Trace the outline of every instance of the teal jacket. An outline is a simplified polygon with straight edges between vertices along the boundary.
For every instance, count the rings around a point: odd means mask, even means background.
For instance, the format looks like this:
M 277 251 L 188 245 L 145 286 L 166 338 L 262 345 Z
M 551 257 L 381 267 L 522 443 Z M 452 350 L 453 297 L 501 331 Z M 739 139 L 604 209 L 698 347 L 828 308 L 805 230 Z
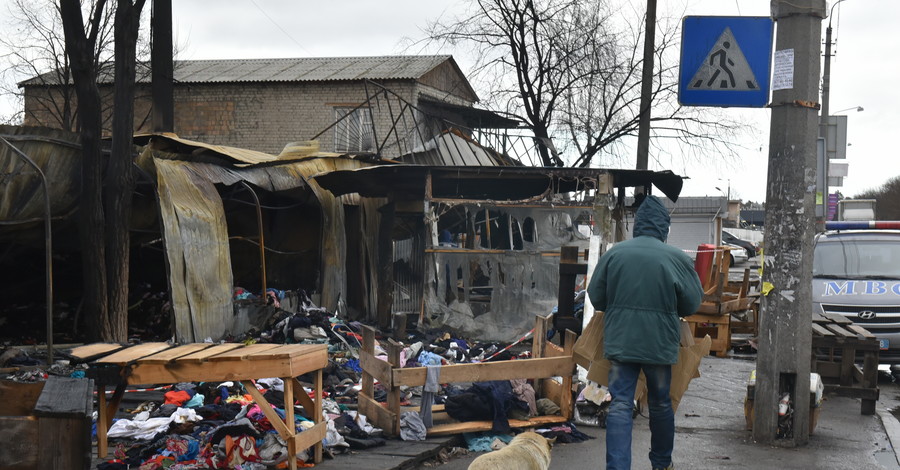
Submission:
M 602 255 L 591 277 L 587 292 L 595 309 L 604 312 L 604 349 L 606 358 L 614 361 L 650 364 L 673 364 L 677 362 L 680 339 L 679 317 L 691 315 L 697 311 L 702 299 L 702 288 L 691 258 L 681 250 L 665 244 L 669 229 L 670 219 L 668 212 L 660 200 L 654 196 L 647 196 L 637 211 L 634 223 L 633 238 L 615 245 Z

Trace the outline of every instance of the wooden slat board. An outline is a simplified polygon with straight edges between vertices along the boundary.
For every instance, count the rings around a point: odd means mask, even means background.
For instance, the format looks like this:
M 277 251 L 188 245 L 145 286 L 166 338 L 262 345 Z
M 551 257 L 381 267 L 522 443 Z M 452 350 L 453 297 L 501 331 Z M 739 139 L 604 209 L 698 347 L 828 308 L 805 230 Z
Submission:
M 207 361 L 228 361 L 241 360 L 250 355 L 259 353 L 279 347 L 279 344 L 274 344 L 269 343 L 265 344 L 254 344 L 235 349 L 207 358 Z
M 238 348 L 243 347 L 243 344 L 239 343 L 226 343 L 222 344 L 217 344 L 203 350 L 183 356 L 178 359 L 179 362 L 202 362 L 213 356 Z
M 327 345 L 308 345 L 310 344 L 300 345 L 296 344 L 290 345 L 284 345 L 278 344 L 277 347 L 263 351 L 254 353 L 246 358 L 252 360 L 287 359 L 307 354 L 314 353 L 318 350 L 323 348 L 327 350 Z
M 68 354 L 81 360 L 85 360 L 104 355 L 123 349 L 124 346 L 114 343 L 96 343 L 73 348 Z
M 823 313 L 822 315 L 829 320 L 834 323 L 845 325 L 853 323 L 853 322 L 844 316 L 839 314 L 827 313 Z
M 145 343 L 133 346 L 114 353 L 94 361 L 97 363 L 108 364 L 115 364 L 124 365 L 142 358 L 170 348 L 172 347 L 167 343 Z
M 851 324 L 852 325 L 847 325 L 847 328 L 856 333 L 862 336 L 867 339 L 875 339 L 876 337 L 867 330 L 859 325 L 855 325 Z
M 139 359 L 137 362 L 151 364 L 165 364 L 183 356 L 186 356 L 196 352 L 204 350 L 214 346 L 214 343 L 190 343 L 165 350 L 155 354 Z
M 812 330 L 814 335 L 825 336 L 834 336 L 834 334 L 830 331 L 824 327 L 816 323 L 814 323 L 810 326 L 812 326 Z
M 436 425 L 426 431 L 429 436 L 455 434 L 469 432 L 490 431 L 493 427 L 493 421 L 470 421 Z M 539 416 L 524 420 L 509 420 L 510 427 L 515 428 L 523 428 L 536 427 L 548 424 L 562 423 L 567 421 L 567 418 L 560 416 Z
M 847 338 L 856 338 L 856 334 L 853 333 L 844 328 L 842 325 L 834 324 L 826 324 L 826 328 L 834 333 L 839 336 Z

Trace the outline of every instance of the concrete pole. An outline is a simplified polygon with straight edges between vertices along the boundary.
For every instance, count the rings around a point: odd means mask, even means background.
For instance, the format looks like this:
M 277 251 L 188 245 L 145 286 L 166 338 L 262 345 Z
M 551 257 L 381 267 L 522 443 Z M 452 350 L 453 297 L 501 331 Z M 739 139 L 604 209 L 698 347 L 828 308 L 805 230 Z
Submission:
M 645 25 L 645 33 L 642 70 L 642 79 L 638 137 L 636 170 L 648 169 L 649 142 L 654 63 L 656 10 L 657 0 L 647 0 L 647 11 Z
M 825 13 L 825 0 L 773 0 L 772 5 L 773 16 L 778 23 L 775 52 L 793 50 L 793 83 L 791 88 L 773 91 L 769 149 L 765 236 L 766 248 L 763 280 L 774 284 L 774 289 L 762 299 L 754 410 L 753 438 L 761 443 L 790 447 L 807 444 L 809 437 L 809 381 L 811 350 L 811 273 L 816 181 L 816 140 L 818 133 L 818 112 L 816 104 L 819 95 L 821 23 Z M 779 402 L 786 394 L 790 395 L 793 414 L 781 420 L 778 414 Z M 789 425 L 790 431 L 779 436 L 780 421 Z

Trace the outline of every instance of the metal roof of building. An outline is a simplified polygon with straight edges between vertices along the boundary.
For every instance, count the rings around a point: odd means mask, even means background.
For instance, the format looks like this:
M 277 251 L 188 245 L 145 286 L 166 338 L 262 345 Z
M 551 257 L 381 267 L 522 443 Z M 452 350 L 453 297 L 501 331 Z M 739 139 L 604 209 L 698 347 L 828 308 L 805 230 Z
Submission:
M 450 55 L 403 55 L 397 56 L 286 58 L 254 59 L 178 60 L 174 62 L 175 83 L 279 82 L 320 81 L 338 81 L 371 79 L 375 80 L 396 79 L 418 79 L 449 59 L 458 70 L 458 66 Z M 49 72 L 21 82 L 18 86 L 58 84 L 58 78 L 55 73 Z M 108 64 L 100 74 L 99 83 L 113 83 L 112 64 Z M 150 63 L 138 64 L 138 82 L 149 82 L 149 73 L 145 72 Z

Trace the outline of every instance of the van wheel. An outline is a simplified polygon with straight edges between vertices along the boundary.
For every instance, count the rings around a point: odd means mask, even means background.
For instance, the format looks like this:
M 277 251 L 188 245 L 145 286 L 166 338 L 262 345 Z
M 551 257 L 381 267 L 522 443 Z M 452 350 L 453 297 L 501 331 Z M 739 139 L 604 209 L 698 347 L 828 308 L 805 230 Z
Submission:
M 732 266 L 732 268 L 735 264 L 734 256 L 730 254 L 729 253 L 730 262 L 730 266 Z

